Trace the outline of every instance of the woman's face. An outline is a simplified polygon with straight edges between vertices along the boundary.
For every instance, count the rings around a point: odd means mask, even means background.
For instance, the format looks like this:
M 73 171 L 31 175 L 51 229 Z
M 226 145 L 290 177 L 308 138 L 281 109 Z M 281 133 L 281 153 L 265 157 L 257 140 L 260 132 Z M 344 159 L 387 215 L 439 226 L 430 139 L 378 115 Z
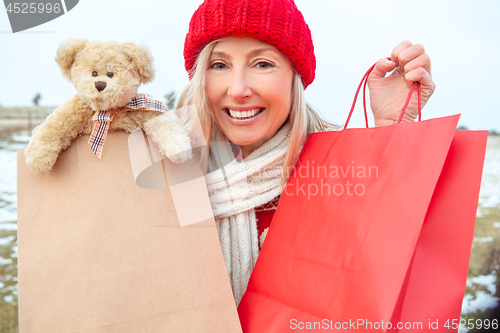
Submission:
M 206 93 L 217 125 L 230 141 L 240 146 L 244 157 L 246 156 L 273 136 L 285 122 L 290 112 L 293 69 L 288 59 L 274 46 L 256 39 L 231 37 L 222 39 L 216 44 L 210 57 L 206 78 Z

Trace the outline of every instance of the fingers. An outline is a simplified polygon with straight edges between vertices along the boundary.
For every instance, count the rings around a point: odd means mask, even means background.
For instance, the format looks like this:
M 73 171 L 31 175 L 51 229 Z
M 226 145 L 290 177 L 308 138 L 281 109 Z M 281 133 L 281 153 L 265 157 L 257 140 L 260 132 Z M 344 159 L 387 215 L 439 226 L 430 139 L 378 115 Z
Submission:
M 404 74 L 406 74 L 409 72 L 421 67 L 425 69 L 430 75 L 431 71 L 431 62 L 430 57 L 426 54 L 425 53 L 420 55 L 408 62 L 406 64 L 403 68 L 404 70 Z
M 404 66 L 405 65 L 401 66 L 399 56 L 401 53 L 412 46 L 412 44 L 411 42 L 406 40 L 397 45 L 392 51 L 391 56 L 391 60 L 395 62 L 400 68 L 403 68 Z
M 433 86 L 431 74 L 431 61 L 429 56 L 425 52 L 424 47 L 420 44 L 413 44 L 408 41 L 404 41 L 396 46 L 391 53 L 391 60 L 396 63 L 398 72 L 404 76 L 407 86 L 410 87 L 413 82 L 420 81 L 413 78 L 420 77 L 429 82 L 429 87 Z M 410 75 L 407 75 L 412 72 L 414 72 Z
M 417 44 L 412 45 L 410 41 L 404 41 L 394 48 L 391 55 L 391 60 L 397 63 L 397 66 L 406 73 L 417 67 L 424 67 L 430 74 L 431 70 L 431 65 L 429 56 L 425 52 L 423 45 Z M 408 64 L 410 67 L 408 70 L 405 68 Z M 418 60 L 415 62 L 413 61 Z
M 370 74 L 371 77 L 378 78 L 383 78 L 389 72 L 393 71 L 396 67 L 396 63 L 392 61 L 385 58 L 381 58 L 376 64 L 374 68 Z
M 434 91 L 435 89 L 435 85 L 429 72 L 427 72 L 424 67 L 419 67 L 409 72 L 405 75 L 405 79 L 408 84 L 409 82 L 409 88 L 413 82 L 420 82 L 421 85 L 424 92 L 430 96 Z

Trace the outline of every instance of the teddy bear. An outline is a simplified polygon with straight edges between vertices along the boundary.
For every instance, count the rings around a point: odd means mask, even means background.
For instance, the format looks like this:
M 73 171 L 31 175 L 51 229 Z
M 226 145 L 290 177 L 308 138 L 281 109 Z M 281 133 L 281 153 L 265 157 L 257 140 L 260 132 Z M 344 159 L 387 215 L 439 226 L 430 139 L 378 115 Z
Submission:
M 136 94 L 140 85 L 151 81 L 154 77 L 153 59 L 149 50 L 145 45 L 129 42 L 105 41 L 91 41 L 81 38 L 74 38 L 64 42 L 59 46 L 55 59 L 63 74 L 74 86 L 77 93 L 49 115 L 43 123 L 35 128 L 25 153 L 27 166 L 34 172 L 45 172 L 51 170 L 60 152 L 68 148 L 73 140 L 80 135 L 90 135 L 89 142 L 90 148 L 100 159 L 102 152 L 105 138 L 108 131 L 123 130 L 130 133 L 139 127 L 158 145 L 160 152 L 177 164 L 192 158 L 190 138 L 186 129 L 174 113 L 166 111 L 163 103 L 148 98 L 142 94 Z

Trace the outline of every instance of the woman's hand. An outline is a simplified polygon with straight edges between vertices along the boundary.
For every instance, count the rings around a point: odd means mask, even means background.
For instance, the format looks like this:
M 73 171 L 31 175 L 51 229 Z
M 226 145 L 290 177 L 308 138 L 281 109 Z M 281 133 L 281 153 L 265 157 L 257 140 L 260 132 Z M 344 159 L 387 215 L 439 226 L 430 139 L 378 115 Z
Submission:
M 390 61 L 384 58 L 379 60 L 368 78 L 368 84 L 370 91 L 370 102 L 375 120 L 375 126 L 381 126 L 390 125 L 396 123 L 406 100 L 410 89 L 413 82 L 420 82 L 421 86 L 422 108 L 434 91 L 435 85 L 431 76 L 431 62 L 429 57 L 425 52 L 424 47 L 420 44 L 413 45 L 408 41 L 404 41 L 393 49 Z M 418 110 L 417 89 L 415 89 L 402 121 L 407 122 L 414 121 L 418 116 Z M 392 72 L 387 76 L 388 72 Z

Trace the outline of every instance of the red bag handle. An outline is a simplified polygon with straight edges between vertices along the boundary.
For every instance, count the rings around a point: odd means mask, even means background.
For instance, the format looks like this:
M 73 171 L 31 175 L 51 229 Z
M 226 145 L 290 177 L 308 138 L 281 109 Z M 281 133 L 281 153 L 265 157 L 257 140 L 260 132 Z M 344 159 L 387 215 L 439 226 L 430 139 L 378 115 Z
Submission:
M 363 105 L 365 118 L 366 128 L 368 128 L 368 119 L 366 107 L 366 89 L 368 77 L 374 68 L 376 64 L 374 64 L 365 74 L 359 85 L 357 89 L 351 109 L 345 125 L 343 129 L 347 128 L 349 122 L 354 110 L 357 100 L 361 86 L 363 86 Z M 403 117 L 410 101 L 416 84 L 417 87 L 418 95 L 418 120 L 421 121 L 421 89 L 420 82 L 413 82 L 411 87 L 406 101 L 403 107 L 397 123 L 401 123 Z M 386 58 L 389 60 L 391 58 Z

